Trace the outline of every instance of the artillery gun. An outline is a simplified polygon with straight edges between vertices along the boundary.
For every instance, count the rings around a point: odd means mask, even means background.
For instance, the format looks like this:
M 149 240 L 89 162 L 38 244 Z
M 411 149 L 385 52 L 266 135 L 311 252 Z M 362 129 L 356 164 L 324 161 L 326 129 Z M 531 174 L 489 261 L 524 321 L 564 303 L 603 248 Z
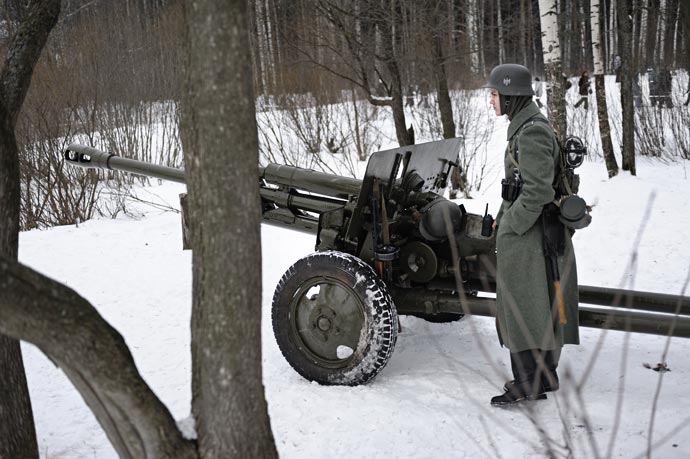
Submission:
M 272 307 L 272 325 L 277 343 L 288 363 L 305 378 L 324 384 L 356 385 L 368 382 L 385 366 L 393 351 L 399 329 L 398 314 L 414 315 L 435 322 L 456 320 L 467 314 L 495 316 L 495 300 L 490 294 L 495 292 L 495 235 L 482 235 L 483 216 L 467 212 L 464 207 L 441 196 L 460 149 L 459 138 L 377 152 L 371 155 L 362 181 L 285 165 L 270 164 L 258 170 L 263 222 L 316 235 L 315 252 L 295 262 L 282 277 L 275 290 Z M 690 298 L 661 294 L 595 287 L 579 286 L 580 302 L 607 307 L 579 306 L 580 326 L 684 337 L 690 337 Z M 184 183 L 184 171 L 124 158 L 89 147 L 73 144 L 64 152 L 67 163 L 83 167 L 124 171 Z

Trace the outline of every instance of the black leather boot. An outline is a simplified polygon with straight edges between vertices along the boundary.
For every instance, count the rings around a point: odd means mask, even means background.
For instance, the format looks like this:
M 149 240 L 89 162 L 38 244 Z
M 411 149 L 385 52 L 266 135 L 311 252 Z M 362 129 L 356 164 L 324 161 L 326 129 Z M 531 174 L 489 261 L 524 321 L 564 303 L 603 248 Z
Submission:
M 541 360 L 541 354 L 539 350 L 528 350 L 516 353 L 511 353 L 511 366 L 515 379 L 503 394 L 496 396 L 491 399 L 491 404 L 497 406 L 511 405 L 528 400 L 542 400 L 547 398 L 537 374 L 538 368 L 538 359 Z

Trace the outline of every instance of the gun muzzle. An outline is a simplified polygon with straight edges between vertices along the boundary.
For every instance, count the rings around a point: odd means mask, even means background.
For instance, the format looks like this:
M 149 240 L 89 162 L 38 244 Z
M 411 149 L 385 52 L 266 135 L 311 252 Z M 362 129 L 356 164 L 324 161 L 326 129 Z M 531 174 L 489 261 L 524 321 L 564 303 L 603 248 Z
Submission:
M 112 169 L 109 165 L 109 159 L 115 155 L 112 153 L 100 151 L 94 148 L 78 144 L 70 144 L 64 152 L 64 157 L 70 164 L 86 168 L 91 168 Z

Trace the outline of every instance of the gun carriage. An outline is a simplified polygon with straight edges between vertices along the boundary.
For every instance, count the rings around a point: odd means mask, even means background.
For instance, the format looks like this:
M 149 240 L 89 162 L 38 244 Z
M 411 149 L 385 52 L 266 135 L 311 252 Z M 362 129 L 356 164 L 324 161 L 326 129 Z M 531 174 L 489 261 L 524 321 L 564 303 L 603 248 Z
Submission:
M 467 212 L 464 207 L 441 196 L 460 149 L 459 138 L 377 152 L 371 156 L 362 180 L 277 164 L 269 164 L 258 169 L 263 222 L 315 235 L 315 252 L 297 261 L 285 273 L 275 289 L 272 308 L 273 331 L 282 353 L 293 368 L 305 378 L 324 384 L 355 385 L 368 382 L 385 366 L 393 351 L 398 333 L 398 314 L 414 315 L 433 322 L 454 321 L 467 314 L 494 316 L 495 309 L 495 235 L 482 236 L 482 225 L 486 226 L 485 216 Z M 663 294 L 584 286 L 580 286 L 580 326 L 684 337 L 690 337 L 690 298 Z M 65 152 L 65 161 L 76 166 L 124 171 L 181 183 L 185 182 L 184 171 L 124 158 L 89 147 L 73 144 Z

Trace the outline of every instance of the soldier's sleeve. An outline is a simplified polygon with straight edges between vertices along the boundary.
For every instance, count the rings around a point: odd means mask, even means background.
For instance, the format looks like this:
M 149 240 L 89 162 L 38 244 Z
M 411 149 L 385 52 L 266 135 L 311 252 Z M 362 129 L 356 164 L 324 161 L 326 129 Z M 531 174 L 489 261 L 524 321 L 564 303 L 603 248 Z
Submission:
M 548 126 L 543 123 L 536 123 L 531 126 L 525 127 L 518 137 L 518 149 L 520 153 L 519 161 L 523 184 L 522 191 L 512 206 L 505 211 L 503 217 L 510 215 L 506 221 L 510 223 L 512 231 L 519 235 L 523 234 L 535 224 L 541 213 L 543 206 L 554 200 L 555 195 L 552 185 L 554 174 L 554 162 L 553 155 L 554 143 L 553 134 Z

